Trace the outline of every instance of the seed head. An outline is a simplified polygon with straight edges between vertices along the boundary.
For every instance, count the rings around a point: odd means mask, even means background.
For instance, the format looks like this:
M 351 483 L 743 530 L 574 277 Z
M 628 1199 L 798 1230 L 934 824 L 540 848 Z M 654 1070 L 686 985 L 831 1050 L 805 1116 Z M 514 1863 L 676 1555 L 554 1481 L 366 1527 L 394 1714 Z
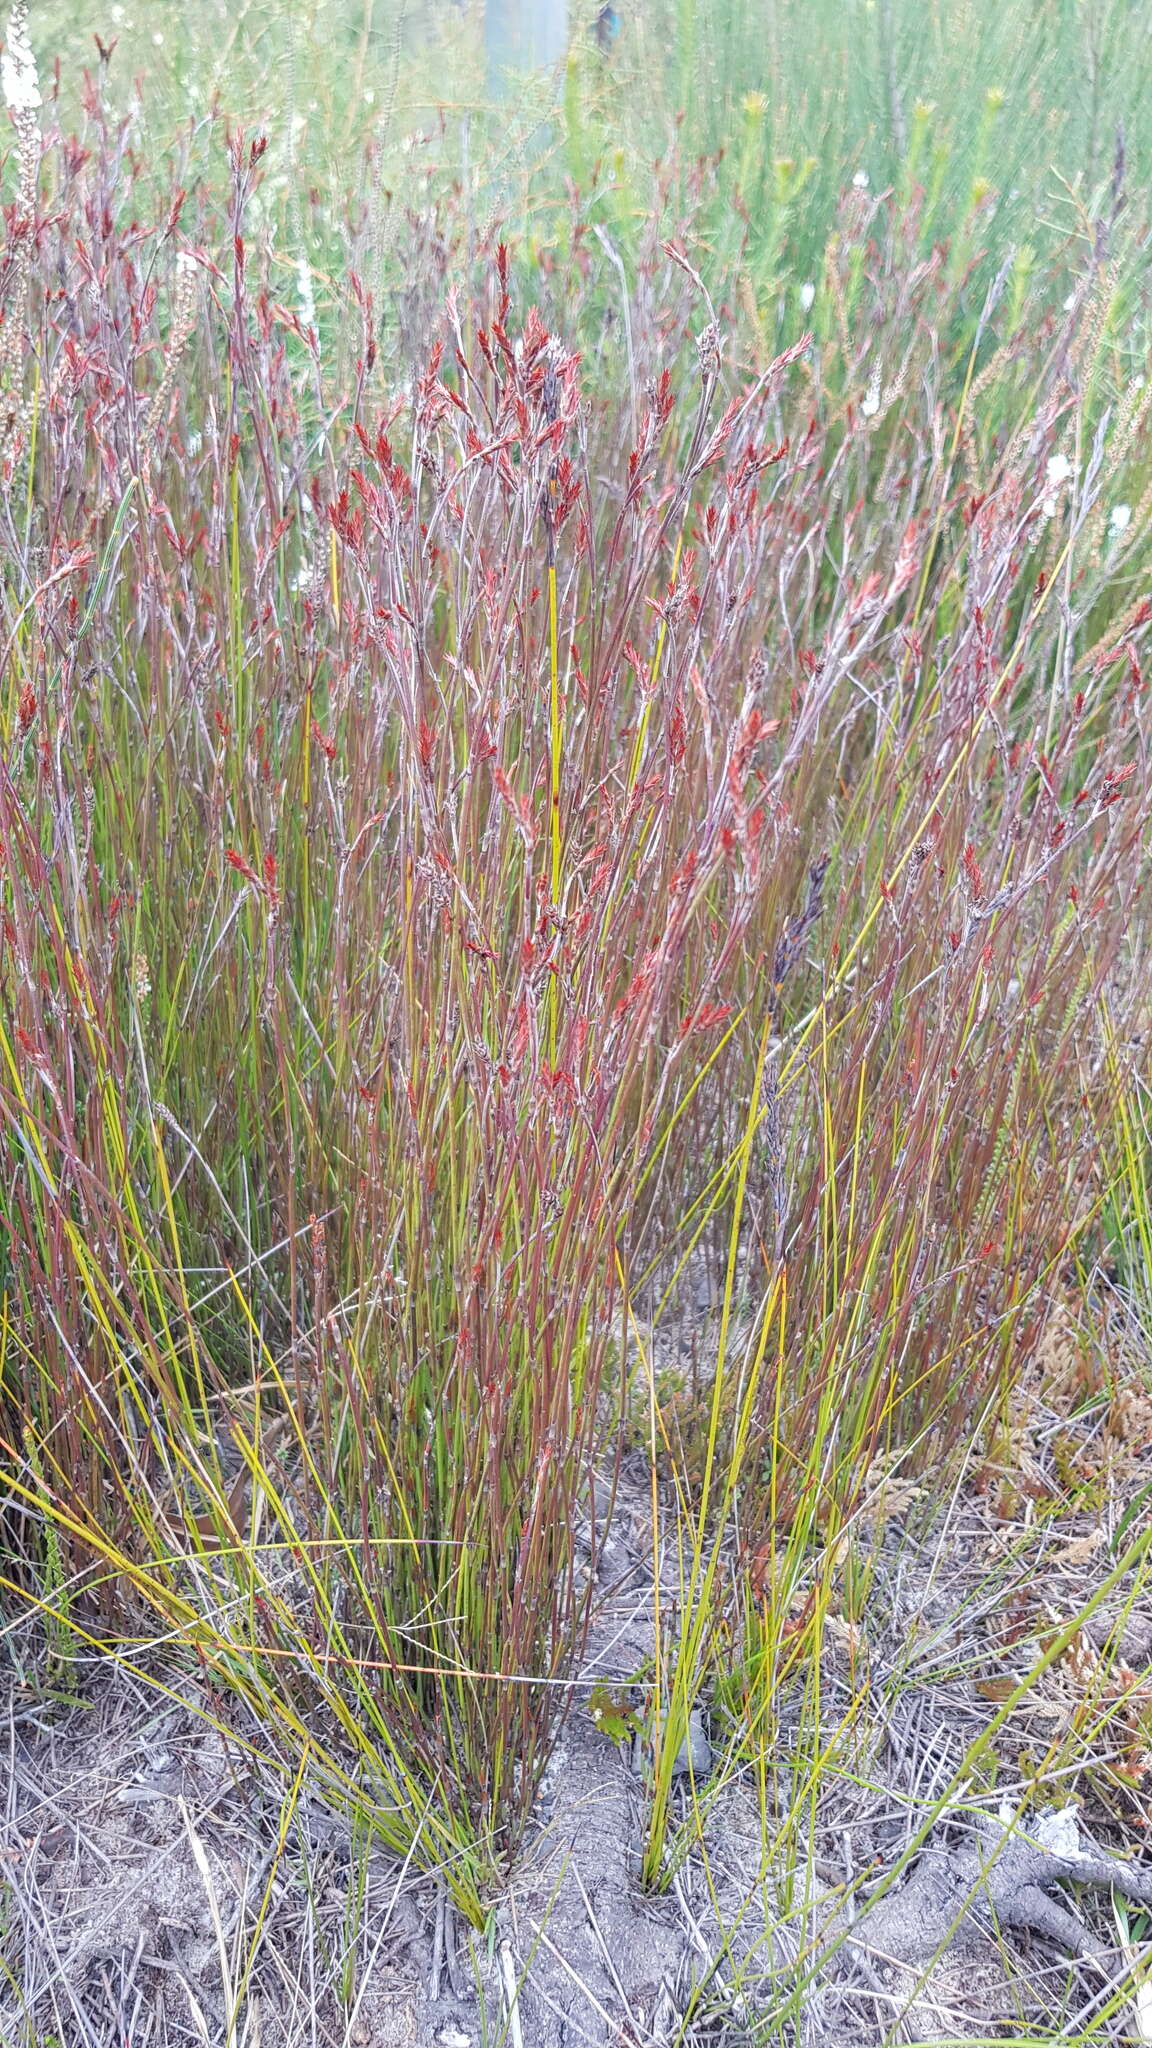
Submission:
M 9 17 L 5 46 L 0 59 L 0 85 L 6 105 L 13 114 L 32 113 L 42 105 L 36 64 L 28 33 L 28 12 L 26 0 L 16 0 Z
M 721 344 L 721 337 L 716 323 L 710 320 L 697 339 L 696 345 L 702 374 L 708 380 L 715 379 L 719 375 Z

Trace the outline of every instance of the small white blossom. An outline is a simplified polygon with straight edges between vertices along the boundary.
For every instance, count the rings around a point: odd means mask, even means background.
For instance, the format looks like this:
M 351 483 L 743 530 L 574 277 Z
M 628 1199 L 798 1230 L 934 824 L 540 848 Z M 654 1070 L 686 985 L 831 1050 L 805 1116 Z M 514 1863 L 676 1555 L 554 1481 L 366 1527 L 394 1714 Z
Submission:
M 1046 467 L 1046 480 L 1050 489 L 1061 487 L 1073 473 L 1073 466 L 1069 458 L 1064 453 L 1057 453 L 1048 459 Z
M 1063 311 L 1070 312 L 1074 309 L 1076 302 L 1076 295 L 1074 291 L 1068 295 L 1063 303 Z
M 154 45 L 158 47 L 162 46 L 164 41 L 164 35 L 162 31 L 158 30 L 153 32 L 152 40 Z
M 317 312 L 313 289 L 311 268 L 306 258 L 302 256 L 297 261 L 297 274 L 301 325 L 318 332 Z
M 16 5 L 10 14 L 5 45 L 0 61 L 0 84 L 7 107 L 14 113 L 32 112 L 43 104 L 39 88 L 36 64 L 29 37 L 26 5 Z
M 866 394 L 861 403 L 861 412 L 865 418 L 870 418 L 876 415 L 880 409 L 881 397 L 881 384 L 878 370 L 873 375 Z
M 1049 457 L 1046 466 L 1046 494 L 1042 506 L 1043 516 L 1047 519 L 1054 518 L 1058 504 L 1058 495 L 1073 474 L 1073 465 L 1065 454 L 1059 453 Z
M 869 172 L 863 168 L 859 168 L 855 173 L 852 180 L 853 187 L 859 190 L 867 190 L 870 184 Z
M 811 281 L 806 281 L 800 286 L 799 295 L 800 305 L 803 312 L 807 313 L 811 308 L 814 302 L 816 294 L 816 285 Z
M 1110 532 L 1114 537 L 1118 537 L 1124 533 L 1128 527 L 1131 519 L 1131 507 L 1126 503 L 1117 503 L 1111 510 L 1109 521 Z

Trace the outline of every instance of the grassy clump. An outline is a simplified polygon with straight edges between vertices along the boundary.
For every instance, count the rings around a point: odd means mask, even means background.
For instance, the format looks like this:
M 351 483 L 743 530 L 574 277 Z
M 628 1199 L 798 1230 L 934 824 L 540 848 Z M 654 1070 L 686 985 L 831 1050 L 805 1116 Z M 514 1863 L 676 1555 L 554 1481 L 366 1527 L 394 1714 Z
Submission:
M 684 1596 L 665 1745 L 673 1753 L 721 1623 L 742 1630 L 763 1701 L 795 1678 L 804 1636 L 788 1617 L 801 1564 L 850 1517 L 879 1459 L 939 1463 L 1019 1374 L 1056 1274 L 1140 1173 L 1120 1049 L 1143 1028 L 1141 910 L 1147 834 L 1144 529 L 1149 396 L 1127 374 L 1142 302 L 1122 230 L 1123 166 L 1071 255 L 1016 257 L 983 278 L 969 219 L 940 247 L 919 176 L 879 201 L 844 177 L 806 332 L 781 348 L 757 286 L 723 306 L 704 257 L 716 180 L 675 160 L 625 273 L 628 351 L 603 340 L 622 259 L 573 212 L 541 267 L 447 190 L 382 243 L 369 206 L 316 307 L 308 260 L 288 277 L 271 235 L 265 139 L 212 125 L 216 182 L 185 191 L 135 155 L 96 78 L 78 141 L 39 147 L 10 219 L 7 301 L 26 327 L 7 365 L 0 996 L 5 1586 L 97 1642 L 165 1642 L 251 1711 L 242 1728 L 295 1778 L 303 1757 L 399 1849 L 441 1868 L 474 1920 L 523 1826 L 584 1639 L 590 1594 L 576 1535 L 605 1514 L 624 1437 L 643 1431 L 683 1541 Z M 652 1359 L 616 1341 L 636 1302 L 706 1253 L 721 1264 L 723 1308 L 698 1385 L 658 1386 Z M 387 349 L 369 282 L 383 264 L 404 317 Z M 660 1872 L 667 1778 L 656 1801 L 647 1875 Z M 723 281 L 749 276 L 747 253 L 718 252 Z

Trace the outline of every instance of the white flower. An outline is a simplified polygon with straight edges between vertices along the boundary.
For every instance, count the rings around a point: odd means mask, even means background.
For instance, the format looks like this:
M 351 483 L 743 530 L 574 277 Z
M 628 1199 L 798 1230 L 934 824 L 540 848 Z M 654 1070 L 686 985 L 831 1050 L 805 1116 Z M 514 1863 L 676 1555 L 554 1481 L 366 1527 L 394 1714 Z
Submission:
M 816 285 L 811 281 L 806 281 L 800 286 L 799 295 L 800 305 L 803 312 L 807 313 L 811 308 L 814 302 L 816 294 Z
M 164 41 L 164 35 L 162 31 L 158 30 L 153 32 L 152 40 L 154 45 L 158 47 L 162 46 Z
M 853 187 L 859 190 L 867 190 L 870 184 L 870 177 L 866 169 L 860 168 L 855 173 L 852 180 Z
M 31 112 L 42 105 L 35 60 L 29 39 L 26 6 L 18 5 L 10 13 L 5 45 L 0 61 L 0 84 L 7 107 L 14 113 Z
M 1112 535 L 1117 538 L 1124 533 L 1128 527 L 1131 519 L 1131 506 L 1126 503 L 1117 503 L 1111 510 L 1109 521 L 1109 528 Z
M 1058 507 L 1058 494 L 1073 475 L 1073 465 L 1065 454 L 1057 453 L 1049 458 L 1046 465 L 1046 494 L 1042 506 L 1042 512 L 1045 519 L 1054 518 Z
M 306 258 L 302 256 L 297 261 L 297 275 L 301 324 L 306 328 L 318 331 L 317 311 L 314 297 L 311 268 Z
M 1070 312 L 1074 309 L 1076 302 L 1076 295 L 1074 291 L 1068 295 L 1063 303 L 1063 311 Z
M 866 394 L 861 403 L 861 412 L 865 418 L 870 418 L 877 414 L 880 408 L 881 398 L 881 384 L 878 370 L 873 375 Z

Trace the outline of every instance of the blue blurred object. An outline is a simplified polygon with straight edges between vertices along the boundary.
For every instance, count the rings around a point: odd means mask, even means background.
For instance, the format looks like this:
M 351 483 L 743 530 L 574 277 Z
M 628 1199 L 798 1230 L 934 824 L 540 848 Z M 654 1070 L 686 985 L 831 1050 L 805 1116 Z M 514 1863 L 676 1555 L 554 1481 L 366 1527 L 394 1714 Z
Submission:
M 599 48 L 603 51 L 610 50 L 620 31 L 620 17 L 615 7 L 609 1 L 599 9 L 594 26 L 594 33 Z

